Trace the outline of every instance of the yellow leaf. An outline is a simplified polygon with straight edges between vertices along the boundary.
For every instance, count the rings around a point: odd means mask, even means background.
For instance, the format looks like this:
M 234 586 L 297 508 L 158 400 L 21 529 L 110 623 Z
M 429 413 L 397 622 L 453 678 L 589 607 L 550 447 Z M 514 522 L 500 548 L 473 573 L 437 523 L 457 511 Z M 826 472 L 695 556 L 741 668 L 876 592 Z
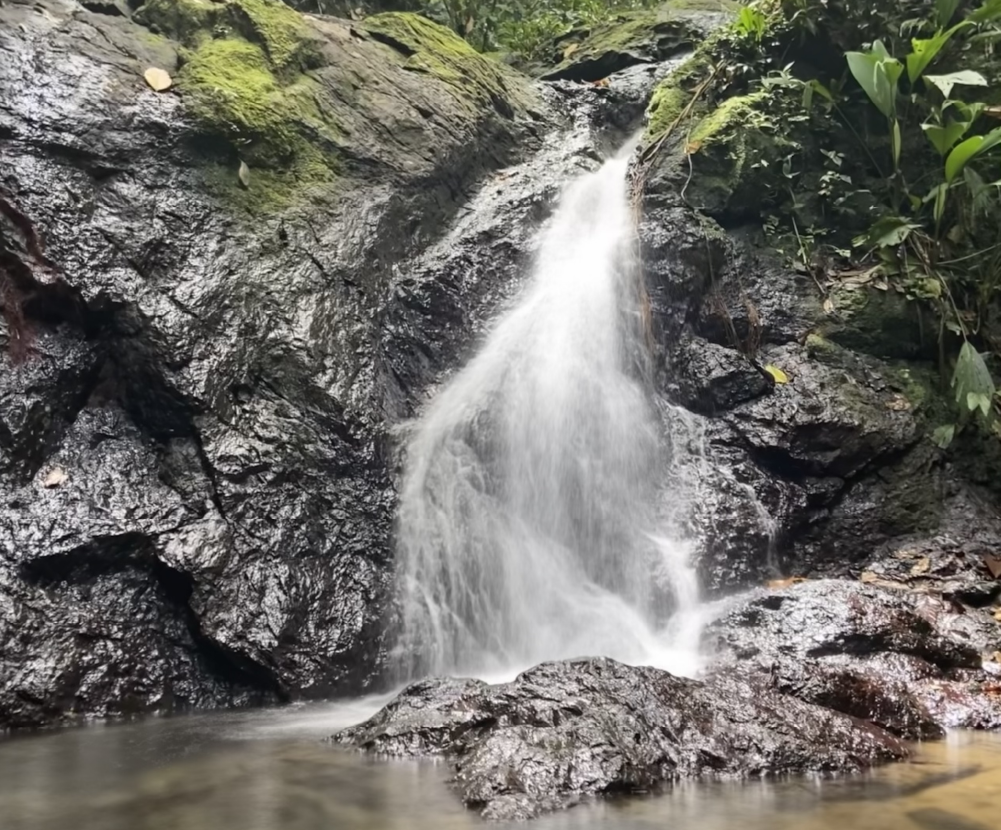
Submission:
M 250 170 L 247 164 L 241 160 L 238 172 L 238 176 L 241 184 L 246 188 L 249 188 L 250 184 Z
M 695 140 L 687 143 L 685 147 L 685 152 L 687 155 L 691 155 L 697 152 L 702 147 L 702 142 Z
M 860 581 L 864 583 L 872 583 L 877 582 L 879 578 L 877 574 L 871 571 L 863 571 L 860 576 Z
M 911 575 L 920 575 L 928 572 L 930 565 L 930 561 L 929 557 L 922 557 L 911 569 Z
M 993 614 L 993 617 L 996 621 L 1001 622 L 1001 608 L 996 608 Z
M 778 384 L 787 384 L 790 380 L 789 376 L 781 369 L 773 365 L 769 364 L 764 367 L 764 369 L 774 380 Z
M 172 80 L 169 74 L 164 70 L 157 68 L 149 68 L 144 72 L 144 77 L 148 85 L 154 90 L 158 92 L 164 91 L 170 88 L 172 84 Z
M 835 310 L 835 307 L 832 299 L 828 297 L 824 300 L 823 305 L 823 310 L 828 314 L 834 314 Z
M 572 43 L 565 48 L 563 52 L 563 59 L 567 60 L 580 48 L 578 43 Z

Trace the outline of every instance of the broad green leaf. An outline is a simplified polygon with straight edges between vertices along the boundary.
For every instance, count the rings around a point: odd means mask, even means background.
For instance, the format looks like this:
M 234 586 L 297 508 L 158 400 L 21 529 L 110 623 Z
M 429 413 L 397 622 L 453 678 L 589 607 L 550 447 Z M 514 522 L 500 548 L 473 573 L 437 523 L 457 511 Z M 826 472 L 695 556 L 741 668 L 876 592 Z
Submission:
M 1001 128 L 997 128 L 988 134 L 981 136 L 972 136 L 954 147 L 946 159 L 945 166 L 945 173 L 946 181 L 951 183 L 956 177 L 971 160 L 1001 143 Z
M 986 418 L 990 413 L 990 401 L 995 393 L 994 383 L 984 359 L 968 341 L 962 345 L 957 361 L 952 382 L 958 404 L 967 406 L 971 412 L 981 408 Z M 982 398 L 986 398 L 986 405 L 982 403 Z
M 848 52 L 846 57 L 851 73 L 877 108 L 888 118 L 893 114 L 896 91 L 896 80 L 900 75 L 902 68 L 898 62 L 891 58 L 881 58 L 875 53 Z
M 937 27 L 941 29 L 948 25 L 956 13 L 960 0 L 936 0 L 935 7 L 935 20 Z
M 925 75 L 923 79 L 926 84 L 934 85 L 941 91 L 944 97 L 948 98 L 955 85 L 978 86 L 987 86 L 987 81 L 982 74 L 971 70 L 965 70 L 941 75 Z
M 888 247 L 895 247 L 903 243 L 913 230 L 920 229 L 920 225 L 908 222 L 901 217 L 896 216 L 882 217 L 870 229 L 868 236 L 869 243 L 881 248 Z
M 968 15 L 967 20 L 975 24 L 985 23 L 1001 17 L 1001 0 L 985 0 L 984 4 Z
M 909 81 L 913 84 L 920 78 L 924 71 L 932 62 L 955 33 L 969 24 L 965 20 L 947 30 L 938 32 L 933 38 L 912 40 L 912 51 L 906 58 Z
M 946 449 L 954 439 L 956 428 L 955 424 L 948 424 L 937 427 L 933 433 L 933 441 L 940 449 Z
M 937 226 L 944 214 L 949 186 L 944 183 L 940 183 L 932 192 L 934 195 L 934 208 L 933 215 Z
M 990 397 L 981 393 L 969 392 L 966 399 L 967 407 L 972 413 L 979 409 L 986 418 L 990 413 Z
M 942 108 L 943 114 L 948 109 L 952 108 L 956 110 L 960 116 L 958 120 L 971 124 L 978 118 L 985 108 L 985 104 L 979 103 L 968 104 L 962 101 L 954 100 L 950 99 L 945 102 Z
M 814 94 L 814 88 L 810 83 L 805 84 L 803 89 L 802 106 L 808 112 L 812 109 L 812 105 Z
M 876 68 L 879 62 L 879 58 L 871 53 L 847 52 L 846 59 L 853 76 L 869 97 L 872 102 L 878 106 L 875 78 Z
M 825 99 L 830 102 L 834 102 L 834 96 L 828 87 L 818 80 L 815 79 L 808 82 L 808 84 L 815 92 Z
M 901 149 L 902 141 L 899 120 L 893 119 L 891 135 L 891 142 L 894 165 L 894 169 L 898 168 L 901 154 Z
M 970 124 L 959 122 L 953 122 L 945 126 L 926 123 L 921 125 L 927 137 L 941 156 L 945 157 L 948 152 L 965 133 Z

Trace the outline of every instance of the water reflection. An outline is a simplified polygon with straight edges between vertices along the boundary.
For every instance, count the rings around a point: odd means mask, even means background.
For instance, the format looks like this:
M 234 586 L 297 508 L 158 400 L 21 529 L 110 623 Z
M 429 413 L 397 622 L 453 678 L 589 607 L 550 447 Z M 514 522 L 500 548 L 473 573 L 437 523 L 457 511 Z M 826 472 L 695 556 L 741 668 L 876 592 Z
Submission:
M 320 742 L 319 738 L 374 711 L 385 700 L 371 699 L 346 706 L 307 706 L 268 711 L 202 715 L 106 727 L 94 727 L 0 741 L 0 825 L 6 830 L 328 830 L 461 830 L 485 825 L 460 807 L 445 785 L 448 769 L 441 765 L 375 762 Z M 723 782 L 681 784 L 663 795 L 593 803 L 534 822 L 532 830 L 640 830 L 651 827 L 678 830 L 903 830 L 993 830 L 1001 825 L 1001 736 L 957 732 L 946 741 L 922 746 L 914 762 L 880 769 L 864 775 L 743 784 Z

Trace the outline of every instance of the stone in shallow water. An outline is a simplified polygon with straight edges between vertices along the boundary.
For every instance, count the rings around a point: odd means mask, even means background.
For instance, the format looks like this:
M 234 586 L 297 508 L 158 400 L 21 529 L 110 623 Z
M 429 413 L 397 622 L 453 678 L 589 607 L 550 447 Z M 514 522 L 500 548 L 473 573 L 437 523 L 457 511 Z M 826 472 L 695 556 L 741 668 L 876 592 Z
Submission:
M 475 680 L 435 679 L 414 683 L 369 721 L 334 735 L 334 740 L 377 754 L 412 757 L 441 756 L 455 763 L 454 786 L 464 803 L 492 819 L 524 819 L 569 806 L 586 796 L 645 791 L 675 780 L 707 775 L 737 778 L 789 773 L 853 770 L 905 757 L 908 751 L 898 739 L 871 724 L 779 694 L 737 677 L 718 675 L 710 682 L 683 679 L 653 668 L 627 666 L 603 657 L 541 664 L 506 684 L 491 685 Z

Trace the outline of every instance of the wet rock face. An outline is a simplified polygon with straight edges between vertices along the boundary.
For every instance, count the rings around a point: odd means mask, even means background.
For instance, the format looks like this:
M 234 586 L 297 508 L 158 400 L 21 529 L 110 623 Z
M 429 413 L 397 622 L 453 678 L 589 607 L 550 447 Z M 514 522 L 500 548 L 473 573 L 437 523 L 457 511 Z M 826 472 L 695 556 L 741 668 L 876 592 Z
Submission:
M 899 585 L 892 588 L 832 579 L 796 584 L 778 591 L 760 590 L 732 601 L 731 608 L 706 631 L 707 644 L 716 654 L 709 676 L 739 674 L 745 677 L 757 677 L 779 692 L 872 722 L 905 738 L 929 738 L 942 736 L 944 728 L 995 728 L 1001 724 L 1001 696 L 996 694 L 997 674 L 986 670 L 1001 642 L 1001 633 L 987 615 L 926 594 L 918 594 Z
M 422 21 L 390 16 L 358 25 L 327 18 L 295 22 L 291 65 L 280 70 L 268 48 L 268 29 L 239 3 L 212 6 L 214 45 L 198 38 L 159 0 L 137 14 L 104 14 L 61 0 L 0 6 L 0 267 L 4 321 L 0 333 L 0 582 L 0 726 L 53 723 L 72 717 L 349 693 L 366 688 L 380 675 L 389 592 L 399 422 L 413 417 L 437 381 L 465 359 L 493 310 L 515 292 L 537 228 L 568 178 L 601 162 L 601 153 L 632 130 L 660 69 L 641 68 L 610 89 L 559 82 L 541 90 Z M 276 160 L 271 132 L 244 147 L 204 108 L 204 73 L 219 48 L 259 62 L 275 84 L 306 85 L 341 129 L 310 147 L 311 121 L 281 110 L 298 155 Z M 142 687 L 94 680 L 83 643 L 67 635 L 82 623 L 103 644 L 93 668 L 121 678 L 148 658 Z M 147 65 L 171 71 L 176 91 L 156 95 L 141 78 Z M 127 646 L 116 633 L 132 602 L 143 622 Z M 324 153 L 322 176 L 302 179 L 313 151 Z M 22 626 L 23 610 L 44 595 L 46 611 Z M 181 67 L 182 42 L 211 48 Z M 235 176 L 240 157 L 251 160 L 250 187 Z M 529 166 L 492 171 L 524 156 Z M 127 584 L 113 601 L 110 585 Z
M 319 695 L 363 689 L 378 675 L 390 566 L 395 458 L 388 425 L 412 414 L 425 388 L 473 336 L 469 319 L 491 291 L 457 296 L 452 315 L 411 315 L 413 296 L 447 292 L 458 267 L 405 274 L 396 267 L 430 244 L 489 171 L 535 149 L 548 124 L 527 81 L 445 40 L 438 73 L 416 73 L 405 65 L 414 51 L 435 58 L 438 30 L 383 19 L 379 33 L 331 19 L 296 22 L 295 78 L 325 100 L 343 130 L 335 144 L 304 145 L 297 112 L 286 113 L 299 156 L 293 161 L 271 159 L 268 134 L 253 138 L 249 189 L 236 178 L 237 146 L 198 104 L 209 53 L 180 68 L 178 36 L 157 14 L 104 14 L 61 0 L 0 6 L 0 463 L 0 727 L 57 722 L 67 718 Z M 216 43 L 258 61 L 269 42 L 268 0 L 241 17 L 236 4 L 213 6 Z M 148 65 L 170 70 L 179 93 L 153 93 L 141 78 Z M 313 152 L 329 153 L 327 172 L 292 192 Z M 482 72 L 458 82 L 448 73 L 465 60 Z M 352 78 L 368 92 L 347 102 Z
M 1000 546 L 995 496 L 980 489 L 984 478 L 976 474 L 976 452 L 957 443 L 954 464 L 930 440 L 934 429 L 952 416 L 934 365 L 890 358 L 882 342 L 871 354 L 829 339 L 841 312 L 826 310 L 814 281 L 783 266 L 748 228 L 726 228 L 678 203 L 678 195 L 653 178 L 644 181 L 640 237 L 659 363 L 658 386 L 665 398 L 701 415 L 705 428 L 705 498 L 698 507 L 699 548 L 696 554 L 703 583 L 710 593 L 721 594 L 782 575 L 829 576 L 857 575 L 869 555 L 901 538 L 931 540 L 950 512 L 978 502 L 977 518 L 951 531 L 981 546 Z M 782 382 L 774 382 L 767 368 L 779 370 Z M 911 349 L 904 343 L 896 355 Z
M 672 781 L 699 776 L 751 777 L 792 772 L 854 770 L 906 756 L 906 748 L 884 731 L 848 717 L 771 692 L 730 674 L 705 682 L 682 679 L 656 669 L 629 667 L 604 658 L 543 664 L 520 675 L 511 683 L 493 686 L 475 680 L 430 680 L 412 685 L 370 721 L 336 735 L 334 739 L 378 754 L 409 757 L 440 756 L 455 764 L 454 786 L 465 803 L 492 819 L 523 819 L 568 806 L 588 796 L 649 790 Z

